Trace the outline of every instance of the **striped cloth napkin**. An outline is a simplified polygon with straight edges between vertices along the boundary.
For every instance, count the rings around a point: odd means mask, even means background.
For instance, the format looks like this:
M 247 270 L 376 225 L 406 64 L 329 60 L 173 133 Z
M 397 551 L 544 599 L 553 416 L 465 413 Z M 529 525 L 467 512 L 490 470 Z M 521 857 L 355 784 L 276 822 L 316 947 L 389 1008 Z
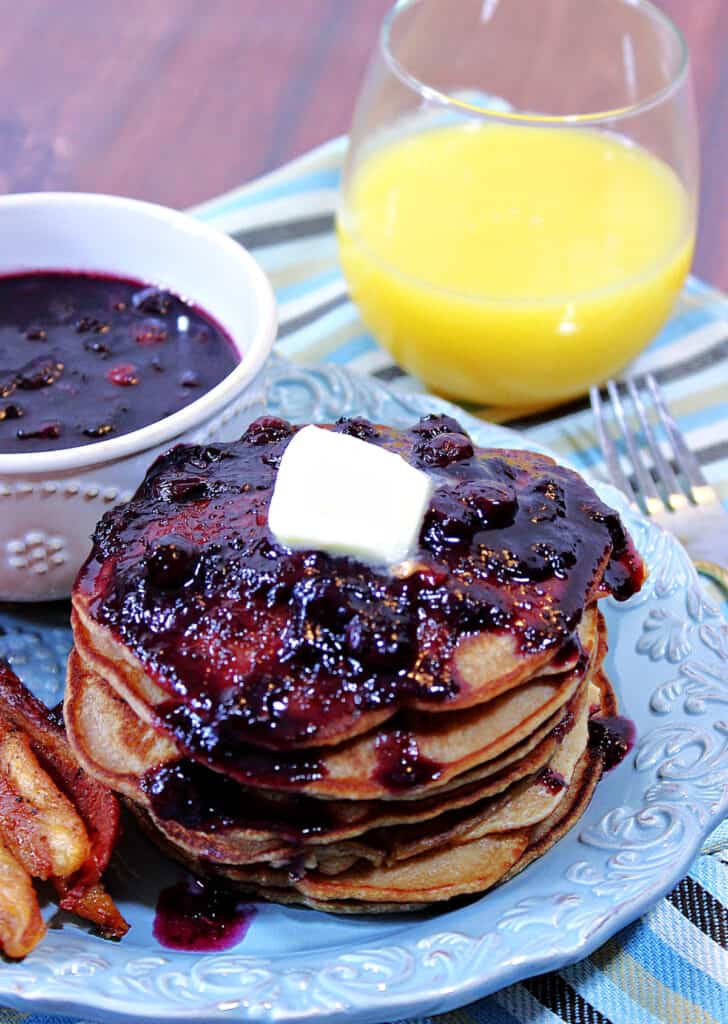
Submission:
M 436 1024 L 678 1024 L 728 1024 L 728 820 L 709 838 L 685 879 L 647 915 L 612 938 L 593 955 L 568 968 L 513 985 L 469 1007 L 436 1018 Z M 231 234 L 253 251 L 276 287 L 280 315 L 279 352 L 294 361 L 335 363 L 412 391 L 419 388 L 368 335 L 348 297 L 338 263 L 332 223 L 346 141 L 339 138 L 266 177 L 196 208 L 192 213 Z M 707 476 L 728 507 L 728 299 L 691 277 L 672 320 L 633 366 L 636 372 L 651 370 L 663 386 L 669 404 Z M 605 475 L 587 400 L 579 400 L 546 413 L 531 413 L 506 422 L 584 469 Z M 0 1024 L 60 1024 L 67 1019 L 0 1010 Z M 471 410 L 492 417 L 493 410 Z

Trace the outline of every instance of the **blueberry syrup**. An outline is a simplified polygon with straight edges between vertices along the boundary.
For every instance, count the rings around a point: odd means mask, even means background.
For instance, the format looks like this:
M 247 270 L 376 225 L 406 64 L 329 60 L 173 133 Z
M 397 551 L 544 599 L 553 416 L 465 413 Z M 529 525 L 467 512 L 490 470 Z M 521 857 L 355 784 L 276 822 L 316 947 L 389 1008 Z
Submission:
M 546 766 L 537 773 L 537 782 L 545 788 L 551 794 L 556 795 L 563 791 L 567 786 L 567 782 L 563 775 L 549 767 Z
M 552 729 L 550 733 L 554 736 L 558 743 L 562 743 L 565 737 L 573 728 L 575 724 L 575 716 L 573 710 L 567 708 L 562 717 Z
M 376 742 L 377 760 L 376 777 L 385 787 L 394 792 L 421 786 L 436 781 L 441 775 L 441 765 L 421 755 L 416 738 L 412 733 L 401 730 L 390 730 L 379 735 Z
M 604 760 L 604 771 L 609 771 L 619 765 L 634 747 L 636 735 L 636 727 L 632 720 L 622 716 L 610 716 L 606 717 L 593 717 L 589 719 L 589 743 L 592 748 L 596 749 L 601 753 Z
M 355 822 L 363 827 L 381 818 L 381 802 L 377 800 L 325 801 L 297 793 L 277 793 L 272 796 L 257 790 L 243 788 L 236 782 L 194 761 L 183 759 L 148 772 L 142 780 L 142 786 L 156 817 L 162 820 L 173 820 L 188 830 L 216 833 L 238 828 L 271 830 L 293 847 L 301 846 L 311 837 L 331 833 L 342 826 L 348 828 Z M 389 789 L 400 794 L 410 786 L 432 780 L 440 771 L 434 762 L 418 757 L 410 743 L 389 741 L 380 759 L 380 778 Z M 399 799 L 398 806 L 404 816 L 427 809 L 430 803 L 437 805 L 441 795 L 434 795 L 430 798 Z M 458 788 L 460 797 L 476 792 L 483 785 L 479 779 Z M 492 783 L 509 778 L 510 768 L 505 768 L 491 776 Z M 405 756 L 393 756 L 396 747 L 405 748 Z
M 141 428 L 184 407 L 222 380 L 240 359 L 229 337 L 209 316 L 173 294 L 134 281 L 93 274 L 69 272 L 33 272 L 0 277 L 0 452 L 32 452 L 84 445 Z
M 152 933 L 159 943 L 169 949 L 202 952 L 225 951 L 235 946 L 243 940 L 256 913 L 256 909 L 243 904 L 238 896 L 208 881 L 196 879 L 188 879 L 162 891 L 158 899 Z
M 523 653 L 547 652 L 568 666 L 580 655 L 573 638 L 586 604 L 611 592 L 623 600 L 640 588 L 645 568 L 617 517 L 578 475 L 533 452 L 478 449 L 453 418 L 430 415 L 405 432 L 375 425 L 361 418 L 341 420 L 331 427 L 395 452 L 432 476 L 435 487 L 413 559 L 416 568 L 403 579 L 380 567 L 315 551 L 293 551 L 278 544 L 268 529 L 268 508 L 280 459 L 297 427 L 271 416 L 255 421 L 237 443 L 177 447 L 155 462 L 131 502 L 107 513 L 96 529 L 92 554 L 80 574 L 76 594 L 92 616 L 135 654 L 170 699 L 156 708 L 158 728 L 173 736 L 186 757 L 226 773 L 242 783 L 289 791 L 321 778 L 325 769 L 317 751 L 321 744 L 367 713 L 395 715 L 416 703 L 437 708 L 459 693 L 463 683 L 451 661 L 460 639 L 480 632 L 511 633 Z M 380 780 L 394 792 L 436 778 L 439 766 L 423 760 L 406 727 L 392 721 L 379 750 Z
M 276 832 L 292 844 L 302 843 L 306 838 L 326 831 L 335 826 L 336 820 L 328 802 L 294 794 L 271 800 L 254 790 L 245 790 L 236 782 L 188 758 L 149 771 L 142 780 L 142 785 L 156 816 L 162 820 L 172 820 L 192 831 L 218 832 L 237 827 L 275 828 Z

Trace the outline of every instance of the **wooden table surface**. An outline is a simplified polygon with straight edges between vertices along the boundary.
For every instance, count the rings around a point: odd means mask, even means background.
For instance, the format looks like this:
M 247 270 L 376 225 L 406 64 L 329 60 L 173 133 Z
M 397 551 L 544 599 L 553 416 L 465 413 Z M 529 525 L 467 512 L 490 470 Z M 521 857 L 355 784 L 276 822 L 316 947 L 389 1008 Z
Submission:
M 359 82 L 389 0 L 23 0 L 0 0 L 0 192 L 56 188 L 115 192 L 184 207 L 219 193 L 274 167 L 330 137 L 347 130 Z M 721 0 L 657 0 L 684 30 L 692 53 L 701 128 L 702 183 L 700 232 L 694 270 L 728 291 L 728 2 Z

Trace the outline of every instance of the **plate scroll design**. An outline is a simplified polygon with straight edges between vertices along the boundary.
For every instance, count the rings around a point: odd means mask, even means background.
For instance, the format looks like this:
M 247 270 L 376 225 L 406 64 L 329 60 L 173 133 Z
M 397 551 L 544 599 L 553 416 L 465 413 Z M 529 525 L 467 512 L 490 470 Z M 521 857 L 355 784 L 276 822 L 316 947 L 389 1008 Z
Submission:
M 625 606 L 610 602 L 608 613 L 620 637 L 613 653 L 615 672 L 631 684 L 624 693 L 629 715 L 636 717 L 640 742 L 614 778 L 607 776 L 581 825 L 520 876 L 474 903 L 431 917 L 420 913 L 376 942 L 363 920 L 360 938 L 280 956 L 253 954 L 249 942 L 227 955 L 176 954 L 139 941 L 110 946 L 71 926 L 52 933 L 23 964 L 0 964 L 0 1002 L 37 1010 L 86 1012 L 100 1018 L 175 1021 L 376 1021 L 449 1009 L 533 973 L 559 967 L 588 952 L 634 918 L 679 879 L 706 834 L 728 807 L 728 628 L 700 589 L 691 563 L 676 541 L 633 513 L 619 493 L 595 481 L 602 496 L 621 511 L 651 567 L 647 591 Z M 296 420 L 327 421 L 348 413 L 402 426 L 429 412 L 454 414 L 482 445 L 524 447 L 524 441 L 509 430 L 480 422 L 443 401 L 427 396 L 395 392 L 334 367 L 300 368 L 276 360 L 268 385 L 268 411 Z M 46 696 L 49 652 L 56 667 L 68 640 L 55 610 L 38 613 L 8 609 L 1 612 L 0 654 L 26 632 L 36 636 L 25 648 L 46 651 L 38 661 L 28 654 L 24 674 Z

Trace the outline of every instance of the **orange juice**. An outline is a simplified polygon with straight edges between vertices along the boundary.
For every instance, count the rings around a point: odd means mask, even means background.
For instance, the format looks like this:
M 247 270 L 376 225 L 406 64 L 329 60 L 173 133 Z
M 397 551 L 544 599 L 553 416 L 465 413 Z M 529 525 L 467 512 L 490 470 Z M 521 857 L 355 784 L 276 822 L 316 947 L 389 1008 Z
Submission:
M 527 407 L 568 399 L 618 370 L 650 340 L 666 318 L 688 270 L 693 248 L 693 221 L 687 194 L 676 174 L 662 161 L 616 135 L 589 130 L 469 124 L 432 129 L 377 149 L 360 164 L 350 184 L 338 225 L 341 260 L 354 298 L 367 325 L 400 364 L 440 393 L 475 402 Z

